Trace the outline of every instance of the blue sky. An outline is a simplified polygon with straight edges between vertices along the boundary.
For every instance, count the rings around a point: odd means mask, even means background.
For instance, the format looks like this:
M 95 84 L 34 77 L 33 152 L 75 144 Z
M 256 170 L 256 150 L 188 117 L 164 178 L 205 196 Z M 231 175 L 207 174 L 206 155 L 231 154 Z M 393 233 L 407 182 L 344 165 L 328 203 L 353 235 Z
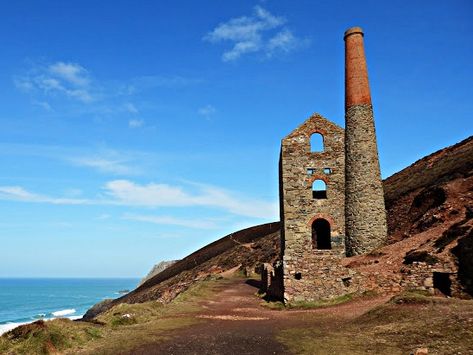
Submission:
M 382 173 L 385 178 L 427 154 L 471 136 L 473 53 L 473 7 L 470 1 L 239 1 L 182 0 L 164 1 L 17 1 L 0 2 L 0 41 L 3 49 L 0 58 L 0 165 L 0 277 L 65 276 L 142 276 L 157 261 L 179 258 L 224 235 L 240 228 L 278 219 L 277 165 L 280 140 L 315 111 L 343 126 L 344 79 L 343 32 L 353 25 L 365 29 L 365 42 L 376 123 Z

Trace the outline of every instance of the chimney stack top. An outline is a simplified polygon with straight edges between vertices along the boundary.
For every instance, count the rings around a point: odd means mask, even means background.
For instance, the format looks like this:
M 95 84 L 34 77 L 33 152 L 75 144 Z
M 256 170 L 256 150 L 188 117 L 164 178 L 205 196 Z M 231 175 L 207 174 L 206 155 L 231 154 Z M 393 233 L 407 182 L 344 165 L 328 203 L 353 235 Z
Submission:
M 346 30 L 344 35 L 344 39 L 349 36 L 353 34 L 361 34 L 363 37 L 364 35 L 363 31 L 361 27 L 352 27 L 347 30 Z

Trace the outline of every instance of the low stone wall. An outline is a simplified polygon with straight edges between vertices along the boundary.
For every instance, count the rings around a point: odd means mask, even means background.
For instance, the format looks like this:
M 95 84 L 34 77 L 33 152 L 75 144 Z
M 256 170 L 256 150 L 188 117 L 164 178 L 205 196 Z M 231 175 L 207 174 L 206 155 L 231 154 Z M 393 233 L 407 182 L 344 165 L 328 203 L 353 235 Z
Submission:
M 425 290 L 432 294 L 444 295 L 456 297 L 463 297 L 464 293 L 458 279 L 457 271 L 447 264 L 437 264 L 431 265 L 424 262 L 414 262 L 410 265 L 404 266 L 401 270 L 402 277 L 401 284 L 401 288 L 408 290 Z M 435 274 L 440 275 L 438 276 L 444 275 L 445 280 L 450 284 L 447 285 L 437 284 L 434 280 Z
M 311 301 L 325 299 L 332 299 L 350 293 L 362 292 L 364 289 L 363 283 L 359 275 L 353 270 L 342 265 L 341 261 L 343 256 L 331 253 L 324 253 L 320 252 L 309 255 L 302 259 L 295 260 L 290 263 L 285 264 L 284 283 L 284 298 L 285 302 Z

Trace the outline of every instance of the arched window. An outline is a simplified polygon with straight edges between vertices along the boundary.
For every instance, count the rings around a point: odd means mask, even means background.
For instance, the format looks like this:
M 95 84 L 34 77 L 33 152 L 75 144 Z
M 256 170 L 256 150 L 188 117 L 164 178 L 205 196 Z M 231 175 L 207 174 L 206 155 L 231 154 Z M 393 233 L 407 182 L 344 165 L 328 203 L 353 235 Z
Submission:
M 324 138 L 322 134 L 318 133 L 314 133 L 311 135 L 310 142 L 311 152 L 323 152 L 324 150 Z
M 314 249 L 331 249 L 330 227 L 330 223 L 324 219 L 320 218 L 315 220 L 312 224 L 312 243 Z
M 314 199 L 327 199 L 327 193 L 326 184 L 323 180 L 319 179 L 318 179 L 314 181 L 312 185 L 312 195 Z

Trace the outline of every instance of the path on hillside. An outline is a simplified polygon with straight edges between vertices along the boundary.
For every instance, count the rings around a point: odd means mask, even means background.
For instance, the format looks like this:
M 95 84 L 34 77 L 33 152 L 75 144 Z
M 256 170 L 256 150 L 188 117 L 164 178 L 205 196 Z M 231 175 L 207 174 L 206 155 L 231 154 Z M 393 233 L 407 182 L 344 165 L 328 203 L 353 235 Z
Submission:
M 276 334 L 284 328 L 295 327 L 302 327 L 306 324 L 327 328 L 327 332 L 335 327 L 337 323 L 349 320 L 386 301 L 386 298 L 361 299 L 337 306 L 310 310 L 276 311 L 260 306 L 261 301 L 255 294 L 258 289 L 243 280 L 236 280 L 224 286 L 214 297 L 201 303 L 203 309 L 196 314 L 203 322 L 181 329 L 170 332 L 170 339 L 159 343 L 144 345 L 132 351 L 124 354 L 144 355 L 149 354 L 282 354 L 289 354 L 288 350 L 276 340 Z

